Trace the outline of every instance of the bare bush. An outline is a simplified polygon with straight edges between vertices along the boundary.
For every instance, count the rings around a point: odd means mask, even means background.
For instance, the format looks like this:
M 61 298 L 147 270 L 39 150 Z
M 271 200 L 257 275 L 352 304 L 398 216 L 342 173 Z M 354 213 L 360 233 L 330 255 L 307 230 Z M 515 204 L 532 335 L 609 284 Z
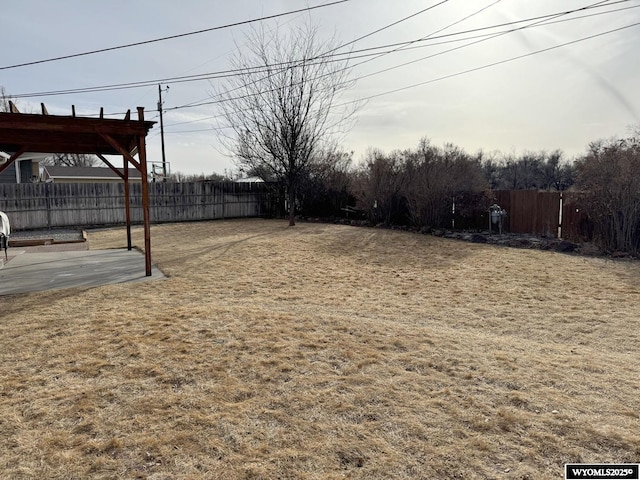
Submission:
M 313 161 L 300 184 L 298 191 L 299 212 L 303 215 L 320 217 L 339 216 L 344 213 L 344 209 L 355 204 L 355 200 L 351 192 L 352 178 L 351 174 L 352 152 L 343 151 L 336 147 L 332 147 L 321 152 L 317 159 Z
M 385 223 L 404 224 L 408 222 L 408 214 L 404 195 L 408 182 L 407 174 L 402 157 L 402 153 L 397 151 L 387 154 L 377 149 L 369 149 L 366 155 L 365 162 L 356 174 L 355 182 L 355 194 L 360 208 L 366 212 L 369 220 L 375 223 Z
M 472 157 L 456 146 L 448 144 L 441 148 L 431 145 L 428 139 L 422 139 L 416 150 L 395 151 L 388 155 L 376 150 L 370 150 L 365 164 L 359 173 L 359 190 L 357 195 L 363 208 L 367 210 L 371 219 L 378 222 L 393 223 L 410 223 L 416 226 L 429 226 L 436 227 L 449 226 L 452 213 L 452 205 L 455 198 L 466 199 L 470 198 L 467 192 L 483 192 L 487 186 L 479 159 Z
M 582 194 L 581 201 L 594 227 L 594 240 L 605 252 L 611 252 L 616 250 L 629 252 L 636 255 L 640 254 L 640 135 L 637 134 L 625 139 L 593 142 L 589 147 L 588 153 L 577 162 L 577 185 Z
M 422 139 L 417 150 L 410 153 L 407 157 L 405 166 L 409 180 L 405 193 L 413 225 L 448 226 L 452 211 L 452 203 L 456 197 L 467 198 L 466 192 L 483 192 L 488 186 L 483 176 L 480 163 L 454 144 L 447 144 L 442 148 L 438 148 L 430 144 L 427 139 Z

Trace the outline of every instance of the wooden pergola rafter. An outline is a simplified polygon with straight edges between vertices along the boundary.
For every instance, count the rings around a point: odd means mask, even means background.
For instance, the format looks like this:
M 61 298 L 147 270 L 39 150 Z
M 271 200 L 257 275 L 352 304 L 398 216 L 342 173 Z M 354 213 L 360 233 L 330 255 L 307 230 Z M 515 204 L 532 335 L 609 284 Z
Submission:
M 146 276 L 151 276 L 149 189 L 147 177 L 146 136 L 156 122 L 144 121 L 144 108 L 137 107 L 138 120 L 131 120 L 129 110 L 123 120 L 103 118 L 103 109 L 101 109 L 99 118 L 85 117 L 76 117 L 74 107 L 72 116 L 63 116 L 49 115 L 43 103 L 42 114 L 21 114 L 12 103 L 9 113 L 0 113 L 0 151 L 12 152 L 11 156 L 4 164 L 0 164 L 0 173 L 7 168 L 27 152 L 78 154 L 94 154 L 99 158 L 124 181 L 128 250 L 132 249 L 129 189 L 129 163 L 140 172 L 142 187 L 142 201 L 145 245 L 144 247 Z M 121 173 L 104 155 L 118 155 L 123 157 L 124 168 Z M 137 154 L 138 160 L 134 158 Z

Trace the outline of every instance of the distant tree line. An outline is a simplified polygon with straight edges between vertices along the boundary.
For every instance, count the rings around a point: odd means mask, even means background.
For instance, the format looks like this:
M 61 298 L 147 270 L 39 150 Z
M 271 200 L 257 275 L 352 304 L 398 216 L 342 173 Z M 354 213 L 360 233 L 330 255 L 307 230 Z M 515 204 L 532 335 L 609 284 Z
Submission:
M 475 211 L 486 210 L 492 201 L 491 190 L 573 191 L 578 193 L 583 211 L 587 213 L 596 244 L 605 252 L 624 251 L 640 256 L 640 128 L 627 138 L 597 141 L 590 144 L 585 154 L 570 162 L 560 150 L 523 153 L 519 155 L 481 152 L 470 154 L 452 144 L 437 146 L 423 138 L 415 149 L 395 150 L 389 153 L 371 147 L 358 165 L 352 164 L 352 155 L 336 150 L 315 161 L 315 170 L 304 179 L 297 202 L 300 213 L 306 216 L 343 216 L 357 212 L 372 223 L 437 227 L 451 227 L 452 202 L 455 198 L 456 212 L 460 216 L 470 215 Z
M 554 190 L 559 191 L 566 190 L 575 183 L 575 169 L 572 163 L 565 159 L 562 151 L 555 150 L 549 153 L 544 151 L 534 152 L 526 152 L 518 156 L 512 154 L 504 155 L 496 154 L 490 155 L 478 154 L 485 177 L 491 189 L 496 190 L 515 190 L 526 189 L 550 191 Z
M 309 177 L 304 184 L 305 195 L 301 206 L 303 213 L 316 214 L 314 207 L 319 195 L 325 196 L 330 192 L 343 192 L 342 199 L 351 201 L 351 205 L 361 210 L 373 222 L 396 224 L 427 225 L 435 227 L 450 225 L 452 199 L 456 199 L 458 213 L 464 214 L 479 205 L 482 209 L 490 199 L 484 192 L 494 190 L 529 189 L 533 190 L 560 191 L 568 189 L 575 183 L 576 167 L 565 159 L 561 151 L 545 152 L 525 152 L 519 156 L 495 153 L 488 155 L 481 151 L 472 155 L 455 145 L 448 143 L 441 147 L 432 144 L 427 138 L 423 138 L 415 149 L 395 150 L 389 153 L 371 147 L 359 165 L 353 167 L 350 155 L 341 157 L 341 162 L 335 162 L 335 153 L 315 163 L 323 174 Z

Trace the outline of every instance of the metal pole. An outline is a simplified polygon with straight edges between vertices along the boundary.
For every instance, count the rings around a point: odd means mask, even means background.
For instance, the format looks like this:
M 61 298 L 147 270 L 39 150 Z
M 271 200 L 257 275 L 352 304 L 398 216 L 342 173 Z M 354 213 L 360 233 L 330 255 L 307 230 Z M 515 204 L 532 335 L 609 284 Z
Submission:
M 164 140 L 163 115 L 162 100 L 162 93 L 161 84 L 158 84 L 159 97 L 158 106 L 159 115 L 160 119 L 161 139 L 162 162 L 163 172 L 163 182 L 165 182 L 167 173 L 166 168 L 165 143 Z

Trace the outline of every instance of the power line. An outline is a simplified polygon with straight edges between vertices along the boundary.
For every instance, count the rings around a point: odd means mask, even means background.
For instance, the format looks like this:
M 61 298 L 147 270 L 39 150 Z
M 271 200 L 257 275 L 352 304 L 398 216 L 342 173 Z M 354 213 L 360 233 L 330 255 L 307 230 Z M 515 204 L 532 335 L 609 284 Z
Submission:
M 202 74 L 151 80 L 82 88 L 54 91 L 11 95 L 15 98 L 24 98 L 44 96 L 52 96 L 83 93 L 89 93 L 134 88 L 141 88 L 159 83 L 168 84 L 207 80 L 251 73 L 258 73 L 267 72 L 274 67 L 290 68 L 303 61 L 301 60 L 291 61 L 259 66 L 252 68 L 243 68 Z M 443 0 L 442 1 L 382 27 L 374 31 L 308 60 L 318 60 L 328 58 L 334 55 L 351 55 L 352 52 L 334 54 L 334 52 L 359 41 L 419 15 L 449 1 Z M 204 99 L 170 109 L 187 108 L 191 106 L 198 106 Z M 344 60 L 331 60 L 335 62 Z M 300 11 L 290 12 L 295 13 Z
M 357 80 L 370 77 L 378 74 L 383 73 L 441 55 L 448 53 L 496 38 L 511 33 L 519 31 L 539 25 L 546 24 L 547 20 L 539 20 L 524 26 L 489 35 L 488 37 L 478 40 L 456 47 L 406 62 L 358 77 Z M 570 13 L 600 6 L 610 0 L 602 0 L 594 4 L 575 10 L 572 12 L 564 12 L 556 14 L 551 17 L 553 19 L 568 15 Z
M 484 7 L 477 11 L 466 16 L 435 31 L 428 35 L 412 41 L 404 45 L 398 47 L 390 51 L 380 53 L 379 55 L 361 62 L 351 67 L 352 68 L 377 59 L 389 54 L 402 50 L 407 50 L 409 46 L 415 43 L 423 41 L 432 38 L 437 34 L 446 30 L 451 27 L 460 23 L 481 13 L 492 6 L 500 2 L 502 0 L 497 0 L 492 3 Z
M 479 13 L 493 4 L 486 7 L 425 37 L 413 40 L 360 49 L 344 53 L 324 54 L 314 57 L 315 60 L 332 61 L 346 61 L 340 58 L 330 60 L 326 59 L 339 55 L 349 55 L 349 59 L 377 57 L 366 61 L 374 60 L 378 57 L 402 50 L 408 50 L 496 35 L 490 34 L 451 40 L 438 43 L 432 42 L 427 45 L 411 46 L 416 43 L 431 40 L 443 39 L 466 34 L 503 27 L 540 19 L 547 19 L 583 10 L 629 2 L 630 0 L 620 0 L 603 6 L 601 1 L 597 4 L 577 9 L 520 20 L 471 29 L 437 36 L 435 34 L 470 17 Z M 154 86 L 159 83 L 166 84 L 171 84 L 215 79 L 251 73 L 258 73 L 265 72 L 274 67 L 285 67 L 290 68 L 302 60 L 291 61 L 253 67 L 225 70 L 201 74 L 173 77 L 89 87 L 53 91 L 35 92 L 20 94 L 11 94 L 15 98 L 24 98 L 89 93 Z M 640 7 L 640 5 L 567 19 L 544 23 L 549 24 L 575 20 L 592 16 L 597 16 Z M 386 51 L 360 55 L 352 55 L 356 53 L 362 53 L 392 47 L 401 47 Z M 207 99 L 204 99 L 173 108 L 185 108 L 202 102 Z M 509 33 L 515 30 L 508 30 L 499 34 Z M 414 14 L 401 20 L 409 19 L 417 14 Z M 377 31 L 390 27 L 388 25 Z M 366 38 L 369 34 L 358 39 Z M 360 62 L 357 66 L 366 62 Z M 392 23 L 397 24 L 400 20 Z
M 393 90 L 361 99 L 363 101 L 380 96 L 385 95 L 410 88 L 413 88 L 425 84 L 453 77 L 485 68 L 521 58 L 538 53 L 560 47 L 558 46 L 542 50 L 537 52 L 533 52 L 522 56 L 516 57 L 492 64 L 460 72 L 435 79 L 430 80 L 426 82 L 421 82 L 417 84 L 402 88 Z M 581 41 L 610 33 L 617 30 L 611 31 L 577 40 L 573 42 L 568 42 L 567 44 L 559 45 L 562 46 L 567 45 Z M 196 105 L 190 105 L 194 107 L 204 105 L 220 103 L 227 100 L 217 100 L 213 101 L 204 102 L 200 104 Z M 558 23 L 562 21 L 570 21 L 581 18 L 584 18 L 584 16 L 573 19 L 569 19 L 549 21 L 544 24 Z M 612 11 L 608 11 L 606 12 L 601 12 L 597 14 L 593 14 L 588 16 L 603 15 L 608 13 L 612 13 Z M 187 123 L 191 123 L 204 120 L 204 119 L 197 120 L 186 122 L 180 122 L 180 124 Z M 184 108 L 190 108 L 187 106 L 175 107 L 167 110 L 169 110 Z M 577 10 L 583 10 L 589 8 L 594 8 L 594 6 L 589 7 L 585 7 Z M 535 25 L 528 25 L 518 30 L 534 26 Z M 515 22 L 510 22 L 511 24 L 516 23 L 520 23 L 525 20 Z M 540 26 L 542 22 L 537 22 L 535 26 Z M 628 26 L 621 29 L 628 28 L 636 25 L 635 24 Z M 216 118 L 221 116 L 217 115 L 209 118 Z M 514 29 L 504 33 L 515 31 L 517 29 Z M 561 14 L 554 14 L 556 17 Z M 620 1 L 614 3 L 624 3 Z M 545 18 L 551 17 L 549 14 Z M 494 36 L 497 34 L 489 34 Z M 491 27 L 483 27 L 486 28 L 493 28 Z M 635 7 L 628 7 L 631 8 L 637 8 Z M 415 46 L 410 48 L 416 48 Z M 469 38 L 464 39 L 468 40 Z M 214 130 L 216 129 L 212 127 Z
M 351 102 L 346 102 L 340 105 L 347 105 L 352 103 L 364 101 L 426 85 L 440 81 L 475 72 L 528 57 L 596 38 L 620 31 L 640 25 L 640 21 L 632 24 L 574 40 L 521 55 L 498 61 L 487 64 L 462 71 L 446 75 L 425 81 L 373 95 Z M 224 126 L 222 127 L 213 127 L 206 129 L 188 130 L 182 131 L 170 132 L 176 134 L 209 131 L 217 131 L 230 128 L 232 126 Z
M 403 66 L 410 63 L 414 63 L 439 55 L 464 48 L 496 37 L 522 30 L 538 25 L 542 25 L 545 20 L 538 20 L 537 22 L 517 28 L 497 33 L 478 41 L 469 43 L 452 49 L 429 56 L 421 58 L 405 64 L 398 65 L 391 67 L 356 78 L 350 81 L 356 81 L 360 79 L 388 71 Z M 573 13 L 590 9 L 595 8 L 609 0 L 602 0 L 593 4 L 576 9 L 553 14 L 535 17 L 529 19 L 512 22 L 507 22 L 510 24 L 522 23 L 526 21 L 541 19 L 553 19 Z M 172 107 L 170 110 L 176 110 L 184 108 L 188 108 L 223 103 L 230 100 L 239 100 L 252 95 L 244 95 L 239 97 L 223 99 L 203 101 L 199 103 L 193 103 L 181 106 Z M 271 93 L 268 91 L 256 93 L 258 94 Z M 482 29 L 493 28 L 495 27 L 485 27 Z M 478 29 L 473 29 L 472 31 L 478 31 Z M 501 26 L 506 24 L 499 24 Z
M 450 0 L 443 0 L 438 3 L 428 7 L 394 22 L 393 22 L 374 31 L 357 38 L 340 46 L 335 48 L 335 49 L 324 54 L 325 55 L 332 53 L 347 46 L 354 44 L 364 39 L 374 35 L 408 20 L 439 6 L 448 2 Z
M 581 11 L 587 10 L 604 6 L 608 6 L 627 2 L 632 0 L 619 0 L 609 4 L 610 0 L 602 0 L 593 4 L 583 7 L 571 10 L 562 11 L 557 13 L 533 17 L 526 19 L 473 29 L 461 32 L 457 32 L 436 37 L 431 37 L 431 39 L 448 37 L 465 33 L 475 32 L 490 29 L 527 22 L 534 20 L 542 20 L 539 22 L 535 22 L 532 26 L 542 22 L 543 19 L 556 18 Z M 171 110 L 178 110 L 178 109 L 195 107 L 220 103 L 231 99 L 215 100 L 211 100 L 203 99 L 198 101 L 192 102 L 171 108 Z M 377 32 L 413 17 L 418 14 L 428 10 L 429 9 L 423 9 L 421 11 L 386 26 L 375 31 Z M 499 34 L 494 34 L 488 38 L 486 40 L 508 33 L 526 28 L 528 27 L 526 26 L 519 29 L 509 30 Z M 355 57 L 351 56 L 350 59 L 372 56 L 377 56 L 379 57 L 391 52 L 382 52 L 369 55 L 363 55 L 360 57 Z M 309 60 L 322 59 L 326 53 L 319 56 L 314 57 Z M 323 60 L 327 62 L 336 61 L 345 61 L 341 59 L 336 60 Z M 357 41 L 371 35 L 368 34 L 355 40 Z M 427 39 L 431 36 L 429 36 L 416 40 L 419 41 Z M 295 62 L 291 62 L 289 68 L 295 66 Z M 460 49 L 472 44 L 469 44 L 452 50 Z M 441 2 L 429 8 L 432 8 L 445 2 Z M 370 76 L 381 72 L 375 72 L 366 76 Z M 359 79 L 365 77 L 356 77 L 355 82 Z M 354 68 L 349 66 L 343 70 Z M 267 68 L 271 66 L 263 66 L 260 68 Z M 414 43 L 417 41 L 415 40 L 407 43 Z M 234 91 L 238 89 L 233 89 L 226 93 Z M 471 15 L 472 16 L 483 10 L 481 10 Z M 258 72 L 246 72 L 249 73 L 260 73 Z M 356 65 L 359 65 L 366 62 L 362 62 Z M 335 51 L 337 49 L 334 49 L 329 52 Z M 269 92 L 260 92 L 264 94 Z M 480 42 L 472 42 L 476 44 Z M 420 59 L 423 60 L 430 57 Z M 394 69 L 398 67 L 390 67 Z M 453 25 L 460 22 L 455 22 Z M 239 98 L 237 99 L 244 98 L 244 96 Z M 438 30 L 442 31 L 443 29 Z
M 639 22 L 627 26 L 592 35 L 551 47 L 543 49 L 478 67 L 459 72 L 423 82 L 359 99 L 353 102 L 346 102 L 340 105 L 345 105 L 357 102 L 367 101 L 371 99 L 423 85 L 439 81 L 484 69 L 520 59 L 559 48 L 591 39 L 609 34 L 639 25 Z M 490 39 L 496 36 L 517 31 L 534 26 L 541 26 L 539 21 L 534 24 L 493 35 Z M 222 103 L 225 100 L 214 100 L 209 102 L 204 102 L 198 105 Z M 220 114 L 197 121 L 221 117 Z M 381 73 L 399 66 L 395 66 L 375 73 Z M 472 45 L 478 42 L 472 42 L 461 47 Z M 373 75 L 373 73 L 362 77 L 358 77 L 358 79 Z M 194 120 L 189 122 L 181 122 L 180 124 L 196 122 Z M 549 23 L 560 23 L 557 20 Z M 566 19 L 562 21 L 568 21 L 574 19 Z M 245 97 L 237 97 L 238 100 Z M 602 14 L 607 12 L 600 12 Z M 425 59 L 423 58 L 416 61 Z M 449 51 L 439 53 L 445 53 Z
M 599 37 L 620 31 L 640 25 L 640 21 L 632 24 L 603 32 L 564 43 L 525 54 L 473 68 L 425 81 L 373 95 L 357 100 L 359 102 L 364 101 L 421 86 L 443 80 L 478 71 L 524 58 L 553 50 L 584 41 Z M 345 105 L 356 102 L 346 102 Z
M 349 0 L 337 0 L 332 2 L 319 5 L 286 12 L 228 24 L 190 32 L 148 40 L 100 49 L 74 54 L 67 55 L 35 61 L 1 67 L 0 70 L 4 70 L 34 65 L 90 55 L 148 44 L 185 37 L 247 24 L 313 10 L 348 2 Z
M 299 60 L 292 62 L 285 68 L 290 68 L 304 61 L 307 65 L 307 62 L 319 59 L 333 54 L 337 51 L 371 36 L 381 32 L 408 20 L 433 9 L 449 1 L 450 0 L 443 0 L 438 3 L 420 10 L 412 14 L 390 23 L 373 31 L 348 42 L 333 48 L 328 51 L 309 59 Z M 185 105 L 186 106 L 202 102 L 204 100 L 198 100 Z M 230 93 L 241 87 L 239 87 L 224 93 Z M 265 79 L 270 77 L 273 74 L 269 74 Z M 275 72 L 274 74 L 281 73 L 279 72 Z
M 374 60 L 389 53 L 393 53 L 407 46 L 417 42 L 426 40 L 426 39 L 435 35 L 478 14 L 490 7 L 500 2 L 502 0 L 496 0 L 491 4 L 473 13 L 434 32 L 429 35 L 413 41 L 401 43 L 402 46 L 388 52 L 369 54 L 376 57 L 370 60 Z M 447 0 L 441 2 L 426 8 L 376 30 L 375 31 L 360 37 L 327 53 L 332 53 L 339 49 L 343 48 L 348 45 L 353 44 L 363 39 L 373 35 L 407 20 L 417 16 L 438 6 L 444 4 Z M 200 120 L 196 120 L 194 121 L 182 122 L 172 125 L 180 125 L 188 123 L 193 123 Z M 354 50 L 350 52 L 348 52 L 350 60 L 359 57 L 353 57 Z M 205 119 L 211 119 L 220 117 L 220 115 L 209 117 Z M 378 50 L 381 48 L 386 48 L 386 46 L 381 47 L 373 47 L 373 49 Z M 367 51 L 372 48 L 367 49 L 363 49 L 355 52 Z M 326 53 L 316 58 L 323 58 L 327 55 Z M 367 61 L 359 63 L 359 65 Z M 366 56 L 370 55 L 362 55 Z

